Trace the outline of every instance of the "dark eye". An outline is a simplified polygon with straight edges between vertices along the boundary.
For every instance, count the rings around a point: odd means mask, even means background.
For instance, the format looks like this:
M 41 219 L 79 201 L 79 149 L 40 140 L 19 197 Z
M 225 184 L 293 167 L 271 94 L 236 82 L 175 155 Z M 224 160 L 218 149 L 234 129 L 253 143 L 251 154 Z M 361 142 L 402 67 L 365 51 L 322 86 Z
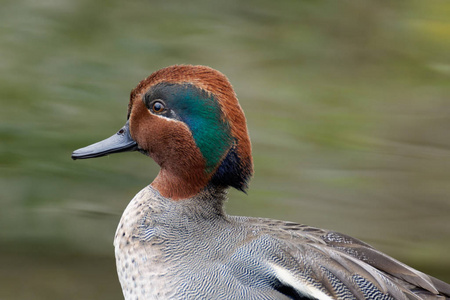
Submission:
M 163 103 L 159 101 L 155 101 L 152 105 L 152 110 L 156 113 L 160 113 L 164 111 L 165 107 Z

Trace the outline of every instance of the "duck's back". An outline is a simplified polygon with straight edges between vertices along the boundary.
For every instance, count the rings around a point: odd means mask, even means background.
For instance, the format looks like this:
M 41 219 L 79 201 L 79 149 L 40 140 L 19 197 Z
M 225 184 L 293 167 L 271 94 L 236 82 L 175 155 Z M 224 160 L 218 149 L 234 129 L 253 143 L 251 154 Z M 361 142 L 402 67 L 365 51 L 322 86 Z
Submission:
M 216 201 L 218 205 L 212 205 L 211 197 L 223 197 L 223 195 L 207 195 L 179 202 L 164 198 L 150 186 L 137 194 L 125 211 L 118 228 L 115 240 L 117 268 L 126 299 L 300 299 L 304 298 L 327 299 L 429 299 L 439 299 L 438 293 L 450 294 L 450 289 L 448 285 L 415 270 L 377 251 L 363 242 L 341 234 L 292 223 L 266 219 L 225 216 L 220 208 L 223 200 Z

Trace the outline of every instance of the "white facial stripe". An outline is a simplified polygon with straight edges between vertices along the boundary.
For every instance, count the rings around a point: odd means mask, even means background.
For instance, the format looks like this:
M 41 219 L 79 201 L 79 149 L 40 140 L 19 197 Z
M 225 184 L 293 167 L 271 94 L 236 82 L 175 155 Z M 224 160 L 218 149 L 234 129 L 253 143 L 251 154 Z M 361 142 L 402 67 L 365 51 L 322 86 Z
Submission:
M 159 117 L 164 119 L 165 120 L 176 122 L 180 123 L 185 124 L 185 123 L 177 119 L 169 118 L 165 116 L 158 114 L 153 113 L 148 110 L 147 110 L 149 114 L 151 114 L 153 116 Z
M 177 119 L 169 118 L 162 115 L 158 115 L 153 113 L 149 111 L 147 112 L 152 115 L 160 118 L 166 121 L 174 122 L 178 124 L 180 124 L 186 128 L 190 133 L 191 131 L 187 124 L 182 121 L 181 121 Z
M 298 291 L 305 296 L 312 297 L 316 299 L 325 300 L 334 300 L 332 298 L 321 291 L 315 287 L 299 280 L 288 270 L 280 266 L 275 264 L 270 264 L 276 276 L 282 283 L 291 287 Z

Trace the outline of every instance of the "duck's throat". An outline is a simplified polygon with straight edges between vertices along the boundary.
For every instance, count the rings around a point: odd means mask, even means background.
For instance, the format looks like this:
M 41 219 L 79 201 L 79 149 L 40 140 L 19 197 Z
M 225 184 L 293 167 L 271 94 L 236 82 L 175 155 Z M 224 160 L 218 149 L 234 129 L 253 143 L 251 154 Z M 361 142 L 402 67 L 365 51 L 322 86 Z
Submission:
M 207 185 L 210 178 L 201 170 L 191 170 L 185 173 L 171 172 L 169 170 L 162 168 L 158 175 L 155 179 L 150 185 L 159 192 L 163 197 L 168 198 L 175 200 L 179 200 L 191 198 L 201 192 Z

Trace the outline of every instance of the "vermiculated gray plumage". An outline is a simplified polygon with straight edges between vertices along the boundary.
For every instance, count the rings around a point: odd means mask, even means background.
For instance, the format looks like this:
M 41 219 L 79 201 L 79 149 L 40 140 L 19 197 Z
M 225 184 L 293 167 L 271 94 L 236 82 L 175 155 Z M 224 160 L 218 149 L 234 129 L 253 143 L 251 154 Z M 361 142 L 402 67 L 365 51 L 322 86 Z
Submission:
M 450 294 L 450 289 L 447 284 L 411 268 L 380 252 L 360 241 L 342 234 L 288 222 L 266 219 L 229 216 L 224 213 L 222 206 L 226 196 L 225 192 L 209 189 L 193 198 L 181 201 L 174 201 L 163 197 L 150 186 L 138 193 L 125 210 L 116 233 L 114 244 L 116 249 L 117 269 L 126 299 L 305 299 L 314 295 L 320 299 L 447 299 L 437 293 Z

